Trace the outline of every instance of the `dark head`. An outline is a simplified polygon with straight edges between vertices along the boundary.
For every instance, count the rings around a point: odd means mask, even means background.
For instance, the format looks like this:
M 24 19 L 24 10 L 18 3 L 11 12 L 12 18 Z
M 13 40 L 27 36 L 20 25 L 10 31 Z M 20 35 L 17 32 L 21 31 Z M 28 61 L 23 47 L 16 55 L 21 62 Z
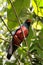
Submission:
M 24 22 L 29 26 L 30 26 L 31 21 L 32 20 L 28 19 Z
M 27 28 L 29 28 L 31 21 L 30 19 L 27 19 L 24 24 Z

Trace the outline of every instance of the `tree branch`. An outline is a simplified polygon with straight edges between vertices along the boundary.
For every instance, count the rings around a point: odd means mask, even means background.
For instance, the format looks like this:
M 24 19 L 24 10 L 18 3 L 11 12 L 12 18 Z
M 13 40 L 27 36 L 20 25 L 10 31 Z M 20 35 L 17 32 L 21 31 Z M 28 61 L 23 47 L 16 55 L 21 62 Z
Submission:
M 11 0 L 9 0 L 11 4 L 12 8 L 14 12 L 14 14 L 16 17 L 20 26 L 22 33 L 23 34 L 25 43 L 27 47 L 28 47 L 28 46 L 24 33 L 21 27 L 21 22 L 18 15 L 17 14 L 16 10 Z
M 12 34 L 10 30 L 4 21 L 1 15 L 0 17 L 6 27 L 12 36 Z

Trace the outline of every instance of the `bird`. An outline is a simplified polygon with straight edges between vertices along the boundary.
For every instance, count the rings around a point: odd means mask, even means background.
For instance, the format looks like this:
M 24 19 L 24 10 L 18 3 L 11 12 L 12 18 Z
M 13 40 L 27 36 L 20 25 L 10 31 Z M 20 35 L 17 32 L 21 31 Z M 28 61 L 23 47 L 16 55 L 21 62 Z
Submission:
M 7 53 L 7 59 L 10 59 L 12 55 L 17 49 L 20 45 L 21 43 L 22 41 L 23 43 L 24 37 L 25 35 L 25 39 L 27 37 L 29 33 L 29 29 L 31 21 L 32 20 L 28 19 L 21 25 L 23 26 L 19 27 L 16 31 L 14 31 L 11 42 L 10 41 Z M 23 37 L 23 35 L 24 35 L 24 36 Z

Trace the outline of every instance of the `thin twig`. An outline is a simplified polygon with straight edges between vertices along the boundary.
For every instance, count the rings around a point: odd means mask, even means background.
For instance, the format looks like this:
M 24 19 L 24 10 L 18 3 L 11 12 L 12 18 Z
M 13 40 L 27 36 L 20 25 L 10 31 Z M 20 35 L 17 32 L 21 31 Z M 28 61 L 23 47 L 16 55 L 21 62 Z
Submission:
M 4 21 L 1 15 L 0 17 L 6 27 L 12 36 L 12 34 L 10 30 Z
M 24 33 L 21 27 L 21 23 L 18 15 L 17 14 L 16 10 L 14 6 L 15 5 L 13 5 L 11 0 L 9 0 L 10 2 L 15 15 L 18 20 L 18 22 L 20 26 L 22 33 L 23 34 L 25 43 L 27 47 L 28 47 L 28 46 Z

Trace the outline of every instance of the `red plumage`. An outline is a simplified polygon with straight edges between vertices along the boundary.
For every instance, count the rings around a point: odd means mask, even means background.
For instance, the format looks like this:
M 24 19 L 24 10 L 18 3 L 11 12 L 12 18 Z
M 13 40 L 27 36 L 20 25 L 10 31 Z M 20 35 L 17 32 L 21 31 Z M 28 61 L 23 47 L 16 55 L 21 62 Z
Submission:
M 28 36 L 28 32 L 29 32 L 28 29 L 25 26 L 23 26 L 15 33 L 15 35 L 14 35 L 14 45 L 19 46 L 20 44 L 24 40 L 24 36 L 26 37 Z M 24 36 L 23 36 L 23 33 L 24 33 Z M 22 32 L 24 32 L 22 33 Z M 21 30 L 22 29 L 22 30 Z

